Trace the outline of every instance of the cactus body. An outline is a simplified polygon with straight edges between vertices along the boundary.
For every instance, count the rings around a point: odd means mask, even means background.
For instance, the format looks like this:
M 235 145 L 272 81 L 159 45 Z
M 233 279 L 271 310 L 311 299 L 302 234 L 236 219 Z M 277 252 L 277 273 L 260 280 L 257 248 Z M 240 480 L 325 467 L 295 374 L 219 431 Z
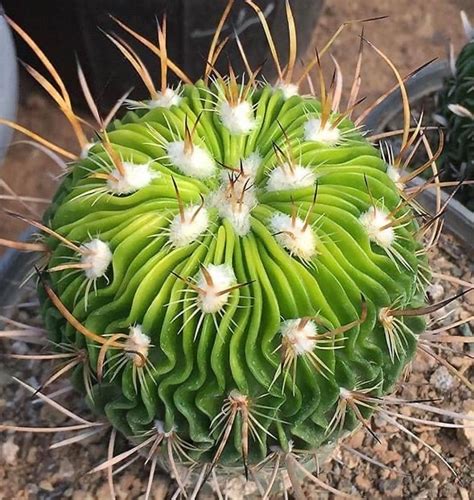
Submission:
M 84 351 L 86 360 L 75 368 L 73 383 L 85 395 L 90 406 L 135 444 L 144 443 L 154 433 L 177 446 L 172 451 L 177 462 L 193 461 L 239 467 L 260 463 L 275 450 L 299 449 L 303 461 L 365 421 L 372 411 L 372 404 L 350 405 L 352 392 L 373 399 L 388 393 L 413 355 L 423 322 L 416 314 L 396 315 L 396 311 L 414 309 L 423 304 L 422 274 L 426 264 L 417 237 L 418 228 L 380 156 L 349 120 L 334 113 L 325 118 L 320 102 L 311 97 L 291 96 L 272 86 L 233 86 L 232 80 L 222 79 L 209 86 L 202 82 L 183 86 L 178 98 L 130 112 L 110 126 L 108 132 L 75 163 L 59 189 L 43 222 L 74 245 L 51 236 L 46 242 L 52 253 L 49 263 L 51 287 L 78 324 L 67 322 L 43 291 L 42 311 L 51 339 L 59 345 Z M 165 463 L 169 458 L 166 445 L 158 450 Z M 66 263 L 78 264 L 75 268 L 60 269 Z

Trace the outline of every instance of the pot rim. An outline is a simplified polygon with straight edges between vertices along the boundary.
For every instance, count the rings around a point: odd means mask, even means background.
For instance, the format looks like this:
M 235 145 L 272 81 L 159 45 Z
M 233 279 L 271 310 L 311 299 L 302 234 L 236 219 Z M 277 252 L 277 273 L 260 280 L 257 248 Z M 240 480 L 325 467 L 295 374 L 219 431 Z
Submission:
M 439 91 L 442 87 L 445 79 L 451 75 L 451 70 L 448 60 L 437 60 L 422 69 L 406 81 L 405 86 L 411 103 L 416 102 L 427 95 Z M 401 93 L 397 88 L 390 93 L 387 97 L 370 112 L 364 122 L 365 127 L 372 133 L 376 133 L 382 130 L 402 109 Z

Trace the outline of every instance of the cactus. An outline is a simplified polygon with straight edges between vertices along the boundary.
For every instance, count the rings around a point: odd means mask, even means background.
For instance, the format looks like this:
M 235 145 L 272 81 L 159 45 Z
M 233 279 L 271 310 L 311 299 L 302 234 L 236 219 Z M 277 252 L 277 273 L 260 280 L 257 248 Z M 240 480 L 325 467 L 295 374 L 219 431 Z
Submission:
M 448 303 L 426 305 L 425 290 L 430 278 L 423 238 L 434 244 L 438 234 L 439 213 L 419 224 L 412 205 L 416 194 L 404 192 L 406 179 L 399 173 L 401 158 L 420 132 L 418 126 L 411 135 L 408 109 L 400 156 L 388 163 L 350 117 L 357 102 L 358 74 L 345 110 L 340 110 L 340 75 L 327 87 L 319 62 L 330 43 L 308 64 L 299 80 L 293 77 L 296 55 L 295 25 L 287 2 L 290 48 L 288 64 L 282 69 L 264 15 L 253 2 L 247 1 L 260 17 L 280 76 L 277 84 L 261 83 L 249 67 L 247 78 L 238 78 L 230 66 L 227 77 L 213 69 L 221 48 L 219 28 L 212 43 L 203 79 L 194 84 L 166 57 L 166 22 L 158 27 L 158 47 L 151 44 L 118 20 L 120 26 L 161 56 L 162 86 L 158 91 L 134 50 L 115 35 L 110 38 L 143 78 L 151 96 L 143 101 L 128 101 L 129 111 L 121 118 L 101 118 L 80 67 L 79 78 L 96 124 L 95 140 L 89 141 L 70 105 L 69 96 L 42 51 L 11 19 L 9 24 L 34 48 L 60 89 L 49 88 L 76 132 L 82 150 L 79 158 L 35 134 L 38 143 L 72 160 L 42 222 L 19 216 L 42 232 L 40 241 L 25 243 L 10 242 L 11 247 L 44 253 L 37 267 L 42 313 L 51 344 L 68 363 L 63 370 L 97 416 L 128 439 L 133 449 L 96 467 L 97 471 L 109 468 L 137 452 L 152 462 L 151 480 L 157 464 L 173 474 L 183 494 L 191 481 L 198 492 L 211 473 L 218 477 L 260 475 L 265 498 L 271 493 L 279 469 L 287 469 L 296 497 L 304 498 L 299 482 L 304 475 L 329 491 L 336 492 L 309 472 L 334 449 L 338 441 L 362 426 L 375 436 L 368 421 L 375 410 L 396 422 L 384 409 L 401 401 L 388 398 L 415 354 L 425 324 L 422 316 Z M 319 71 L 319 97 L 299 94 L 300 85 L 312 69 Z M 183 81 L 178 87 L 167 86 L 167 71 L 174 71 Z M 221 21 L 221 28 L 232 5 L 230 1 Z M 32 69 L 33 76 L 44 84 L 44 78 Z M 388 57 L 375 49 L 392 68 Z M 394 71 L 403 92 L 403 81 Z M 423 411 L 436 411 L 426 404 Z
M 439 108 L 437 117 L 446 130 L 446 146 L 442 158 L 442 165 L 443 169 L 442 178 L 448 181 L 458 181 L 467 180 L 472 183 L 474 179 L 474 31 L 467 18 L 466 13 L 461 13 L 467 39 L 467 43 L 462 49 L 456 60 L 451 60 L 452 75 L 445 81 L 443 89 L 439 95 Z M 470 210 L 474 210 L 474 186 L 465 183 L 458 191 L 457 196 L 462 203 Z

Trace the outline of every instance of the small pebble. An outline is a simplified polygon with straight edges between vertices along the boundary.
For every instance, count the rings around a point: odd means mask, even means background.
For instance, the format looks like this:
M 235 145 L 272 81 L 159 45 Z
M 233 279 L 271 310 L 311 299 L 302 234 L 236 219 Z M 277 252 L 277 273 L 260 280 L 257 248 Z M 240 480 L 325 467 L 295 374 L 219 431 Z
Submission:
M 363 491 L 368 491 L 370 490 L 372 486 L 371 482 L 367 477 L 365 474 L 358 474 L 355 479 L 355 483 L 358 488 Z
M 439 283 L 433 283 L 428 287 L 427 292 L 430 298 L 433 302 L 437 302 L 441 300 L 444 296 L 445 292 L 444 287 Z
M 463 428 L 463 432 L 472 450 L 473 448 L 474 450 L 474 429 L 473 425 L 474 423 L 472 419 L 474 418 L 474 410 L 470 410 L 467 412 L 467 416 L 471 419 L 464 419 L 462 424 L 466 427 Z
M 41 480 L 39 484 L 39 488 L 45 491 L 51 492 L 54 490 L 54 486 L 52 485 L 50 481 L 45 480 Z
M 430 382 L 436 390 L 442 393 L 447 393 L 454 387 L 455 381 L 453 377 L 445 366 L 439 366 L 433 373 L 430 378 Z
M 10 465 L 15 465 L 17 461 L 17 455 L 20 449 L 18 445 L 14 441 L 14 437 L 9 437 L 6 442 L 2 443 L 1 449 L 2 457 L 4 462 Z

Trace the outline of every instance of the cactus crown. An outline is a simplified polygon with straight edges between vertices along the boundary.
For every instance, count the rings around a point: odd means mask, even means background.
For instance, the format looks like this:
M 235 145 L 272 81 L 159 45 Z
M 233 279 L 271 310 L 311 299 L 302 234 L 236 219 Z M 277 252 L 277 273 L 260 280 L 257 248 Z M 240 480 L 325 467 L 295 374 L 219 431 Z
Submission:
M 384 158 L 351 118 L 358 94 L 358 74 L 345 110 L 341 106 L 340 74 L 327 87 L 319 60 L 330 47 L 331 40 L 295 81 L 296 40 L 291 9 L 286 1 L 290 38 L 289 63 L 282 69 L 265 17 L 255 3 L 247 0 L 262 22 L 280 78 L 275 85 L 260 82 L 249 67 L 247 77 L 237 77 L 230 66 L 228 77 L 218 73 L 213 65 L 225 42 L 219 42 L 220 32 L 232 5 L 230 1 L 213 40 L 203 80 L 193 83 L 166 56 L 166 24 L 159 25 L 157 47 L 119 21 L 119 25 L 161 57 L 162 85 L 158 91 L 134 50 L 113 35 L 112 40 L 139 73 L 151 94 L 144 101 L 128 101 L 129 110 L 122 119 L 100 118 L 81 69 L 78 75 L 97 125 L 94 142 L 89 141 L 61 83 L 44 54 L 12 20 L 10 24 L 36 51 L 60 89 L 50 90 L 76 131 L 82 150 L 79 158 L 37 136 L 42 144 L 72 160 L 42 223 L 25 219 L 41 230 L 41 242 L 22 245 L 24 250 L 42 250 L 47 257 L 39 285 L 44 320 L 52 345 L 73 357 L 66 371 L 91 408 L 134 444 L 131 453 L 141 453 L 173 473 L 183 493 L 186 487 L 180 465 L 199 472 L 198 484 L 215 471 L 245 473 L 268 470 L 265 497 L 270 492 L 279 468 L 286 467 L 298 496 L 297 472 L 303 474 L 340 439 L 361 425 L 369 430 L 368 417 L 381 405 L 414 355 L 424 323 L 421 317 L 436 306 L 425 307 L 425 289 L 430 277 L 423 240 L 432 248 L 439 235 L 438 214 L 418 224 L 412 202 L 417 193 L 405 192 L 406 177 L 400 175 L 402 160 L 420 132 L 419 126 L 410 134 L 410 114 L 402 79 L 395 70 L 406 107 L 401 154 Z M 298 94 L 302 82 L 313 68 L 319 72 L 319 97 Z M 183 81 L 176 89 L 167 86 L 167 70 L 175 72 Z M 97 471 L 119 463 L 119 457 L 98 467 Z M 392 68 L 389 58 L 375 49 Z
M 452 74 L 445 82 L 444 87 L 439 96 L 438 118 L 446 130 L 446 146 L 442 157 L 443 177 L 449 181 L 463 180 L 474 181 L 474 31 L 464 12 L 461 13 L 467 41 L 455 61 L 452 56 L 451 63 Z M 456 195 L 463 204 L 467 206 L 470 210 L 474 210 L 474 187 L 470 185 L 462 185 Z

